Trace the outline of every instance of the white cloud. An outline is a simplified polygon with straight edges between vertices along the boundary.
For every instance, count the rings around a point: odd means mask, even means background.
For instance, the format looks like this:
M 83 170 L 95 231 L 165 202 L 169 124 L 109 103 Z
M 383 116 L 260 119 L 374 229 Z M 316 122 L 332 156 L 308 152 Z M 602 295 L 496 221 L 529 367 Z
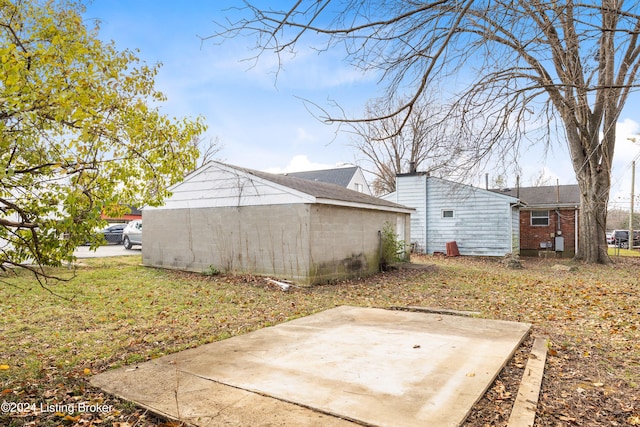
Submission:
M 206 46 L 214 41 L 205 41 L 206 51 L 203 55 L 207 57 L 208 61 L 203 68 L 212 80 L 223 78 L 228 81 L 243 82 L 252 86 L 264 89 L 270 89 L 302 91 L 315 91 L 362 84 L 374 84 L 377 78 L 373 73 L 366 73 L 350 65 L 345 59 L 345 54 L 338 50 L 332 50 L 319 53 L 309 45 L 299 45 L 295 54 L 287 52 L 281 52 L 279 56 L 270 51 L 261 52 L 259 57 L 255 57 L 259 52 L 254 49 L 250 49 L 242 40 L 226 40 L 223 44 L 215 46 Z
M 298 127 L 296 130 L 297 135 L 296 138 L 295 142 L 297 143 L 301 143 L 312 142 L 316 141 L 317 139 L 313 134 L 309 133 L 306 129 L 302 127 Z
M 635 158 L 640 152 L 640 124 L 632 119 L 626 118 L 622 122 L 618 122 L 616 126 L 616 145 L 614 157 L 614 166 L 624 166 L 630 163 L 631 159 Z
M 306 155 L 295 155 L 290 161 L 288 165 L 283 168 L 276 167 L 267 169 L 264 171 L 271 173 L 282 173 L 295 172 L 317 170 L 328 169 L 336 167 L 335 165 L 331 165 L 327 164 L 312 162 Z

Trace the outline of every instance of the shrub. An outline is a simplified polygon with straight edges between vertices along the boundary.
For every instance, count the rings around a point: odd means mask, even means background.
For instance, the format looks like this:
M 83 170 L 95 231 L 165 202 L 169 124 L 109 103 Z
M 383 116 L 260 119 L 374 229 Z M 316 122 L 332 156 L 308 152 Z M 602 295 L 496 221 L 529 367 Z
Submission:
M 206 276 L 215 276 L 220 274 L 220 272 L 215 266 L 211 265 L 201 273 Z
M 381 270 L 387 270 L 388 266 L 394 263 L 406 261 L 407 257 L 404 240 L 399 240 L 394 227 L 391 223 L 386 221 L 380 236 L 380 243 L 381 247 L 380 254 L 380 262 Z

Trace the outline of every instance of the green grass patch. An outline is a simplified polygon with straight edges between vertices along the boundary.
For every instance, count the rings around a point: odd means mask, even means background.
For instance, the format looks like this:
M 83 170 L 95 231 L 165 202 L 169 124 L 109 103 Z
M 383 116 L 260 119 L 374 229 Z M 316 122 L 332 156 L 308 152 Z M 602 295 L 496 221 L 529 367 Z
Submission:
M 614 257 L 620 256 L 623 257 L 640 257 L 640 249 L 635 249 L 631 250 L 627 249 L 613 247 L 609 247 L 608 252 L 609 256 Z
M 0 364 L 10 368 L 0 371 L 0 379 L 6 388 L 16 381 L 37 381 L 53 369 L 63 374 L 88 370 L 93 372 L 124 364 L 138 362 L 179 350 L 283 321 L 292 316 L 306 314 L 299 311 L 285 310 L 273 301 L 273 291 L 249 284 L 238 286 L 202 276 L 141 267 L 139 257 L 123 257 L 82 261 L 87 264 L 77 269 L 75 278 L 67 282 L 52 283 L 46 290 L 30 275 L 21 273 L 16 277 L 5 277 L 6 283 L 0 286 L 0 314 L 3 319 L 3 338 L 0 344 Z

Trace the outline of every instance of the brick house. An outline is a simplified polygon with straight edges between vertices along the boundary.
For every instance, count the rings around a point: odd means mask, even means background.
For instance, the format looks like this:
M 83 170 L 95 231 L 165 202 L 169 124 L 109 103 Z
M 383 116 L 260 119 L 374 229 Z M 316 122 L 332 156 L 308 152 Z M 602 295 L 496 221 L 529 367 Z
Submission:
M 520 214 L 520 254 L 524 256 L 538 256 L 541 252 L 552 253 L 557 256 L 566 257 L 571 257 L 575 255 L 578 242 L 578 220 L 580 205 L 580 194 L 578 185 L 558 185 L 554 186 L 526 187 L 494 191 L 516 197 L 521 201 Z

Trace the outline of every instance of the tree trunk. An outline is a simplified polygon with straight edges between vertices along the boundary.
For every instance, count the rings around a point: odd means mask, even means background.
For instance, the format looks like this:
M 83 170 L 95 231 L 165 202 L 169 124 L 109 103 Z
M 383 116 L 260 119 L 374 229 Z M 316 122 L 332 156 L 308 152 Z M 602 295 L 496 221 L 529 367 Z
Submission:
M 611 260 L 608 255 L 608 249 L 606 238 L 607 205 L 609 193 L 609 183 L 608 172 L 595 170 L 588 167 L 584 167 L 576 173 L 580 190 L 580 198 L 581 204 L 579 212 L 579 232 L 578 247 L 574 258 L 590 263 L 609 264 Z
M 574 258 L 590 263 L 609 264 L 611 260 L 608 255 L 608 248 L 606 240 L 606 230 L 607 208 L 610 190 L 611 178 L 611 167 L 616 135 L 615 130 L 615 115 L 606 115 L 602 114 L 603 109 L 597 108 L 598 114 L 594 114 L 587 108 L 583 106 L 580 116 L 584 118 L 582 123 L 575 120 L 576 115 L 572 114 L 571 108 L 561 110 L 563 117 L 568 145 L 574 170 L 579 186 L 580 198 L 578 247 Z M 604 135 L 600 136 L 600 130 L 604 120 Z

